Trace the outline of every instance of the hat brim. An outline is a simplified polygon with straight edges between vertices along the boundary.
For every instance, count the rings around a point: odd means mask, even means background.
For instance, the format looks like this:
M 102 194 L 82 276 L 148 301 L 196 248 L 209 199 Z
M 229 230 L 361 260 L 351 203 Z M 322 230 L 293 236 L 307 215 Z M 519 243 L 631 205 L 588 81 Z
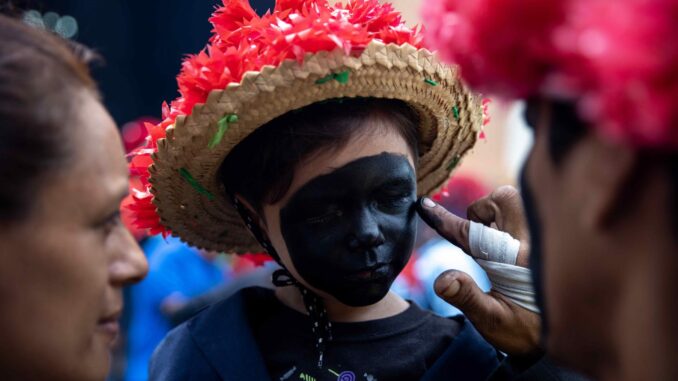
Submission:
M 175 124 L 167 129 L 166 139 L 158 140 L 158 151 L 153 156 L 154 164 L 149 168 L 151 188 L 161 223 L 188 244 L 207 250 L 231 253 L 259 252 L 263 250 L 250 233 L 233 207 L 217 177 L 217 173 L 224 159 L 233 148 L 255 130 L 273 119 L 290 111 L 321 101 L 338 98 L 367 97 L 398 99 L 406 102 L 419 113 L 421 120 L 419 131 L 420 153 L 417 177 L 418 195 L 431 195 L 447 182 L 452 171 L 475 142 L 483 121 L 482 102 L 461 83 L 455 68 L 440 63 L 432 52 L 409 45 L 386 45 L 373 41 L 358 57 L 348 56 L 343 51 L 323 52 L 308 55 L 302 63 L 291 60 L 285 61 L 278 67 L 268 66 L 259 72 L 247 72 L 240 83 L 230 84 L 226 89 L 212 91 L 205 103 L 196 105 L 189 116 L 177 118 Z M 227 115 L 237 115 L 237 121 L 231 123 L 219 143 L 209 148 L 219 128 L 218 122 Z M 349 81 L 326 80 L 329 75 L 348 72 Z

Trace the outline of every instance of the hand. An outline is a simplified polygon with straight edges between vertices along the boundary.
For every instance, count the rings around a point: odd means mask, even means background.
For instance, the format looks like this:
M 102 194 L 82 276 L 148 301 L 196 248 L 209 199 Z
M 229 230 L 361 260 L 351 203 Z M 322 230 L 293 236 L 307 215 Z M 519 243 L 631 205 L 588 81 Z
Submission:
M 526 355 L 538 350 L 541 319 L 540 316 L 517 305 L 504 296 L 494 291 L 485 294 L 476 284 L 470 276 L 460 271 L 450 270 L 440 275 L 437 279 L 434 286 L 436 293 L 449 303 L 460 309 L 490 343 L 503 352 L 513 355 Z M 473 203 L 468 209 L 468 218 L 472 220 L 508 233 L 521 242 L 516 265 L 526 267 L 529 259 L 529 233 L 519 192 L 514 187 L 504 186 L 497 189 L 489 195 Z M 422 199 L 418 205 L 418 211 L 423 220 L 439 233 L 444 238 L 463 249 L 466 253 L 470 254 L 469 241 L 470 221 L 454 215 L 429 199 Z

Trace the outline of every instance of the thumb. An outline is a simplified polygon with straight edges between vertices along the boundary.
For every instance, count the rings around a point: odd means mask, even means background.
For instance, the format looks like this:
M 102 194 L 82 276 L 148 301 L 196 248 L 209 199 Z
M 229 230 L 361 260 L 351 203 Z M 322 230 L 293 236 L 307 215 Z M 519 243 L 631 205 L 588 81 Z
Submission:
M 455 270 L 448 270 L 439 276 L 435 281 L 434 288 L 437 295 L 463 312 L 470 321 L 479 328 L 495 325 L 497 321 L 505 312 L 503 307 L 496 299 L 482 291 L 471 277 L 467 274 L 463 272 Z

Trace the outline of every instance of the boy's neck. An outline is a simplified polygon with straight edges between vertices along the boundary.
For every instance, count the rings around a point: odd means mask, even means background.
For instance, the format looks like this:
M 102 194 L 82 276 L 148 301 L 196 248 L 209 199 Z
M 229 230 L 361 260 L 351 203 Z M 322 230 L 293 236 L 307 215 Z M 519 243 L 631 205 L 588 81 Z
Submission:
M 334 322 L 359 322 L 386 318 L 394 316 L 404 311 L 409 307 L 409 303 L 393 292 L 389 292 L 386 296 L 376 303 L 368 306 L 358 307 L 347 306 L 333 298 L 325 298 L 324 302 L 330 320 Z M 296 287 L 282 287 L 276 289 L 275 293 L 277 298 L 288 307 L 305 314 L 307 313 L 301 294 Z

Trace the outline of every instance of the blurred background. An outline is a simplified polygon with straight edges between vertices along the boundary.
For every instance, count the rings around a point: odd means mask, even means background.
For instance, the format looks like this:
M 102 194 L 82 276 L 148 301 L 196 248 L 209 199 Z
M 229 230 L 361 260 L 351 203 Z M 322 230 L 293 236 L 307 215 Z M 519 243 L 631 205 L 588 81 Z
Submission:
M 47 29 L 92 48 L 102 56 L 103 61 L 93 67 L 93 74 L 100 86 L 104 102 L 120 128 L 128 152 L 142 144 L 146 135 L 143 121 L 158 121 L 163 101 L 172 101 L 178 94 L 175 80 L 184 54 L 200 52 L 210 35 L 209 17 L 220 0 L 143 0 L 92 1 L 88 0 L 18 0 L 1 10 L 6 13 L 13 13 L 31 25 Z M 265 256 L 254 254 L 242 257 L 236 257 L 195 250 L 173 238 L 147 237 L 141 232 L 135 232 L 149 260 L 150 272 L 146 280 L 126 291 L 125 334 L 120 340 L 110 380 L 146 381 L 147 363 L 155 347 L 170 329 L 213 301 L 226 297 L 239 288 L 254 285 L 266 285 L 275 266 Z M 514 184 L 526 153 L 532 143 L 531 134 L 522 121 L 522 105 L 494 99 L 490 105 L 491 121 L 475 149 L 461 164 L 440 202 L 453 212 L 464 215 L 466 206 L 498 185 Z M 412 260 L 394 286 L 394 290 L 409 299 L 444 316 L 459 314 L 457 310 L 443 302 L 434 295 L 432 285 L 437 275 L 446 269 L 455 268 L 471 273 L 482 288 L 489 289 L 489 282 L 481 269 L 457 248 L 440 239 L 420 222 L 417 246 Z M 422 0 L 391 0 L 410 25 L 420 24 L 419 11 Z M 257 12 L 263 13 L 274 5 L 274 0 L 249 0 Z

